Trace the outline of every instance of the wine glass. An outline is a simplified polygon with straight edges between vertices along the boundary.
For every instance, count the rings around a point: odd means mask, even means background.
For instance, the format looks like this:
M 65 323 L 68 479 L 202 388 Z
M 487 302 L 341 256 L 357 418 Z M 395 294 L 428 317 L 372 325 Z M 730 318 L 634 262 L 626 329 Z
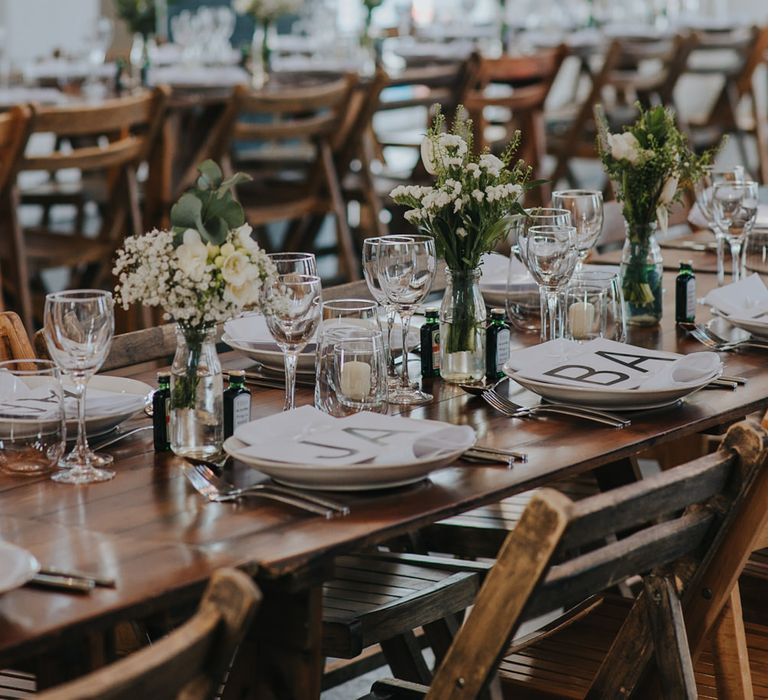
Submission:
M 747 235 L 744 244 L 744 262 L 745 274 L 748 273 L 752 274 L 756 273 L 760 275 L 764 282 L 768 282 L 768 231 L 764 230 L 752 230 Z
M 732 281 L 739 281 L 743 269 L 741 258 L 741 251 L 744 238 L 751 230 L 756 219 L 758 204 L 758 183 L 749 181 L 747 182 L 727 182 L 716 184 L 713 191 L 712 200 L 712 206 L 717 227 L 729 242 L 732 258 Z
M 283 411 L 292 410 L 295 406 L 295 390 L 297 357 L 314 335 L 320 322 L 321 298 L 321 280 L 318 276 L 290 273 L 277 276 L 273 284 L 267 291 L 268 308 L 265 317 L 268 329 L 273 338 L 284 353 L 284 359 L 286 379 L 286 394 Z
M 391 390 L 388 398 L 388 402 L 403 405 L 413 405 L 430 401 L 432 396 L 410 385 L 408 366 L 408 334 L 411 318 L 418 304 L 424 301 L 430 290 L 436 270 L 436 252 L 434 238 L 424 235 L 392 235 L 381 237 L 378 247 L 378 279 L 387 301 L 395 306 L 402 320 L 402 367 L 400 384 Z
M 295 273 L 302 275 L 317 276 L 317 268 L 315 255 L 313 253 L 301 252 L 282 252 L 267 254 L 271 261 L 275 264 L 278 275 L 283 275 Z
M 362 262 L 364 278 L 371 294 L 376 301 L 385 308 L 387 327 L 385 341 L 385 347 L 388 381 L 393 387 L 399 383 L 399 378 L 396 371 L 394 354 L 392 350 L 392 333 L 394 325 L 396 310 L 394 305 L 388 302 L 378 278 L 378 258 L 379 244 L 382 237 L 366 238 L 363 243 Z
M 527 266 L 535 281 L 540 285 L 542 321 L 541 326 L 541 337 L 543 341 L 556 339 L 562 335 L 562 326 L 559 299 L 559 291 L 572 277 L 579 257 L 576 241 L 576 230 L 574 226 L 549 225 L 530 227 L 526 233 L 524 247 Z
M 602 192 L 593 190 L 573 189 L 552 192 L 552 207 L 569 210 L 571 217 L 570 224 L 576 228 L 577 242 L 577 248 L 579 252 L 579 260 L 577 264 L 577 271 L 581 268 L 590 251 L 597 241 L 602 231 L 604 217 Z
M 72 380 L 77 407 L 77 439 L 73 450 L 60 462 L 60 466 L 71 468 L 53 475 L 53 480 L 65 483 L 82 484 L 107 480 L 114 477 L 115 472 L 99 468 L 112 463 L 112 456 L 105 454 L 95 454 L 88 446 L 85 423 L 86 391 L 88 380 L 102 365 L 108 353 L 114 332 L 114 305 L 111 293 L 103 290 L 72 290 L 48 294 L 45 301 L 44 316 L 44 336 L 49 353 L 61 372 Z
M 510 242 L 512 252 L 518 255 L 522 262 L 526 254 L 520 248 L 520 242 L 521 238 L 531 226 L 551 225 L 562 226 L 572 226 L 571 213 L 568 209 L 549 207 L 533 207 L 525 210 L 525 216 L 512 217 L 511 238 Z
M 713 191 L 716 184 L 727 182 L 744 182 L 744 166 L 738 165 L 728 168 L 718 168 L 714 166 L 706 166 L 700 180 L 694 186 L 696 201 L 704 217 L 715 236 L 717 247 L 717 285 L 722 286 L 725 282 L 725 269 L 724 260 L 725 236 L 716 225 L 712 202 Z

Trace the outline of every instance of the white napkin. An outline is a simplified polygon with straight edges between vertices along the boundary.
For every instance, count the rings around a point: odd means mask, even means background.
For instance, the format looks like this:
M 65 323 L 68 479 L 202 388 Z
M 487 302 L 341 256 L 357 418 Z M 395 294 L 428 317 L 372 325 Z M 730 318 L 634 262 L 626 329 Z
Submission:
M 714 353 L 702 352 L 687 356 L 666 352 L 652 350 L 601 338 L 580 345 L 574 341 L 561 339 L 513 352 L 506 366 L 523 378 L 553 384 L 586 388 L 598 391 L 622 391 L 638 389 L 651 390 L 699 385 L 708 378 L 715 378 L 722 366 L 719 357 Z
M 342 418 L 334 418 L 311 406 L 305 406 L 294 410 L 274 415 L 240 426 L 234 436 L 249 446 L 239 451 L 245 455 L 265 460 L 297 464 L 312 464 L 328 466 L 368 463 L 379 464 L 405 463 L 469 448 L 475 442 L 475 431 L 468 426 L 455 426 L 437 421 L 417 420 L 365 412 Z
M 48 388 L 30 386 L 19 378 L 7 372 L 0 372 L 0 414 L 9 417 L 46 419 L 54 416 L 57 410 L 56 396 Z M 138 411 L 144 408 L 146 397 L 142 395 L 107 391 L 89 387 L 86 393 L 86 417 L 91 418 L 103 417 Z M 71 421 L 77 418 L 77 404 L 71 386 L 65 383 L 63 392 L 66 418 Z
M 196 66 L 192 67 L 179 65 L 150 68 L 148 80 L 150 85 L 157 85 L 164 84 L 193 87 L 225 87 L 249 83 L 250 78 L 246 70 L 238 66 Z
M 759 323 L 763 321 L 768 325 L 768 290 L 759 275 L 755 273 L 742 280 L 710 291 L 705 298 L 705 302 L 722 314 L 737 320 L 747 320 Z M 762 315 L 766 315 L 764 319 L 760 319 Z

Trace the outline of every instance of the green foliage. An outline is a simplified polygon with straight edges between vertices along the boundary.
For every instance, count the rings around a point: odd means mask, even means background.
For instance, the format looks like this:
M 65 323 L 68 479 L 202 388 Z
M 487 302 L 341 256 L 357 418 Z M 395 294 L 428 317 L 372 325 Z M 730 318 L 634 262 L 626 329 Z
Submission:
M 219 167 L 213 160 L 207 160 L 198 166 L 199 175 L 195 187 L 183 194 L 171 210 L 170 217 L 173 230 L 177 237 L 176 244 L 180 244 L 184 231 L 191 229 L 197 230 L 204 242 L 219 245 L 223 244 L 230 230 L 237 228 L 245 223 L 243 208 L 232 196 L 232 188 L 238 184 L 250 180 L 250 176 L 240 172 L 225 180 Z

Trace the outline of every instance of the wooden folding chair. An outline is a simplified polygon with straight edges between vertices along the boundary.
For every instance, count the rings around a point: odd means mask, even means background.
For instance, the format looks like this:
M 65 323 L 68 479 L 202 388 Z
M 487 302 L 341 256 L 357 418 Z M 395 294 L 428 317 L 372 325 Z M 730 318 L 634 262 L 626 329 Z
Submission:
M 60 147 L 53 152 L 42 154 L 25 154 L 18 164 L 18 170 L 23 172 L 42 171 L 51 177 L 43 184 L 21 192 L 15 186 L 10 196 L 10 208 L 17 209 L 20 202 L 44 206 L 73 197 L 91 197 L 100 204 L 103 219 L 96 237 L 89 236 L 78 226 L 68 232 L 55 232 L 46 225 L 20 230 L 17 216 L 12 223 L 14 230 L 7 260 L 19 273 L 18 290 L 22 309 L 32 308 L 32 291 L 45 293 L 45 286 L 38 273 L 54 267 L 64 267 L 70 270 L 72 287 L 111 286 L 111 269 L 115 252 L 126 234 L 139 235 L 143 233 L 136 176 L 137 167 L 148 158 L 162 122 L 167 93 L 163 88 L 139 96 L 109 100 L 99 104 L 50 107 L 32 107 L 29 134 L 52 134 Z M 101 193 L 85 193 L 80 183 L 60 184 L 54 176 L 65 169 L 77 169 L 89 183 L 95 183 Z M 33 319 L 28 315 L 24 320 L 31 331 Z
M 645 106 L 670 103 L 673 91 L 694 43 L 689 35 L 676 35 L 673 39 L 649 41 L 632 38 L 616 38 L 611 41 L 599 70 L 592 75 L 590 89 L 586 97 L 577 107 L 573 117 L 548 124 L 546 149 L 555 159 L 555 167 L 549 179 L 556 185 L 564 177 L 571 186 L 579 186 L 570 162 L 576 158 L 597 158 L 596 131 L 593 114 L 594 104 L 606 104 L 606 112 L 612 129 L 620 132 L 621 126 L 633 122 L 637 112 L 630 103 L 635 98 Z M 638 69 L 639 64 L 654 61 L 661 64 L 661 70 L 648 75 Z
M 497 58 L 479 58 L 479 77 L 477 85 L 471 87 L 462 100 L 473 122 L 475 148 L 478 152 L 488 147 L 504 148 L 511 139 L 515 130 L 521 130 L 521 141 L 517 155 L 533 168 L 536 178 L 542 178 L 542 162 L 546 152 L 544 118 L 544 104 L 567 53 L 567 48 L 563 44 L 555 49 L 541 51 L 534 54 L 512 56 L 508 55 Z M 540 199 L 528 203 L 541 205 L 549 201 L 548 193 L 537 190 Z M 505 94 L 496 94 L 491 90 L 505 85 L 510 91 Z M 504 119 L 493 118 L 489 113 L 503 111 L 507 114 Z
M 768 26 L 715 34 L 700 32 L 695 34 L 695 56 L 700 58 L 698 65 L 687 66 L 686 73 L 698 76 L 722 76 L 722 86 L 708 114 L 692 117 L 685 125 L 696 148 L 702 151 L 718 143 L 724 134 L 731 133 L 735 135 L 742 162 L 747 166 L 750 161 L 745 140 L 746 136 L 753 135 L 757 140 L 758 163 L 758 173 L 763 183 L 768 182 L 768 116 L 761 99 L 755 91 L 754 78 L 756 69 L 765 62 L 768 49 Z M 735 54 L 736 60 L 724 69 L 720 64 L 722 53 Z M 747 103 L 748 113 L 742 115 L 740 108 L 743 102 Z M 707 61 L 707 54 L 714 55 L 715 61 Z
M 0 312 L 0 361 L 24 359 L 31 359 L 35 358 L 35 353 L 29 338 L 20 318 L 17 314 L 11 311 Z
M 41 700 L 134 700 L 140 697 L 155 700 L 201 700 L 218 697 L 219 687 L 240 641 L 261 599 L 261 595 L 251 579 L 241 572 L 224 568 L 213 575 L 195 615 L 184 624 L 153 645 L 81 678 L 36 695 Z
M 27 287 L 28 274 L 23 260 L 12 265 L 10 252 L 20 245 L 20 231 L 17 224 L 17 212 L 12 193 L 15 174 L 27 143 L 31 110 L 27 107 L 18 106 L 0 115 L 0 219 L 3 223 L 3 231 L 0 235 L 0 259 L 6 261 L 6 265 L 0 265 L 0 311 L 4 308 L 4 292 L 12 300 L 12 304 L 19 312 L 28 330 L 32 331 L 32 309 Z
M 254 177 L 254 181 L 237 186 L 237 195 L 244 207 L 247 221 L 256 228 L 273 222 L 301 220 L 312 216 L 331 213 L 335 215 L 340 271 L 349 280 L 360 279 L 359 266 L 349 226 L 334 155 L 333 142 L 342 127 L 356 78 L 349 75 L 316 85 L 255 92 L 244 86 L 238 86 L 203 149 L 206 156 L 221 162 L 225 174 L 231 174 L 235 168 L 243 170 Z M 316 242 L 291 236 L 281 248 L 291 250 L 315 246 Z M 192 172 L 182 179 L 189 184 L 195 176 Z M 265 247 L 269 247 L 269 240 L 261 238 Z
M 768 433 L 755 424 L 739 423 L 731 428 L 720 451 L 642 481 L 575 503 L 559 493 L 544 488 L 532 499 L 489 572 L 469 616 L 446 655 L 429 688 L 393 681 L 376 683 L 369 698 L 376 700 L 425 697 L 443 700 L 500 696 L 501 686 L 510 697 L 582 697 L 600 699 L 617 697 L 694 698 L 697 692 L 694 666 L 708 645 L 710 634 L 720 629 L 722 617 L 744 565 L 768 519 L 764 505 L 768 496 Z M 576 611 L 558 625 L 508 645 L 521 622 L 564 607 Z M 643 587 L 634 602 L 589 597 L 607 590 L 630 577 L 642 577 Z M 445 559 L 445 568 L 455 567 L 457 562 Z

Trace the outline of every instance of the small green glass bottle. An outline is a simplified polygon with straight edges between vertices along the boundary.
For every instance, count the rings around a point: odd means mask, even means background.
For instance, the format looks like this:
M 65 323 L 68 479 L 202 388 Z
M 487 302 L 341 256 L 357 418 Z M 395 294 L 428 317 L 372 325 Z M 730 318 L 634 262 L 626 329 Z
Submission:
M 681 262 L 680 265 L 675 287 L 676 291 L 676 323 L 686 322 L 691 323 L 695 322 L 696 302 L 696 289 L 695 276 L 691 262 Z
M 488 380 L 494 382 L 504 376 L 503 368 L 510 355 L 510 328 L 506 321 L 506 314 L 503 308 L 492 308 L 490 314 L 490 320 L 486 328 L 486 376 Z
M 171 392 L 170 385 L 171 373 L 167 371 L 162 371 L 157 373 L 158 388 L 152 393 L 153 427 L 153 433 L 154 451 L 161 452 L 170 450 L 170 402 Z
M 230 370 L 229 375 L 229 386 L 224 392 L 224 439 L 231 437 L 239 426 L 250 421 L 251 401 L 251 392 L 245 388 L 245 372 L 241 370 Z
M 440 327 L 438 315 L 439 313 L 436 308 L 428 308 L 425 313 L 426 319 L 420 330 L 420 339 L 421 373 L 422 377 L 440 377 Z

